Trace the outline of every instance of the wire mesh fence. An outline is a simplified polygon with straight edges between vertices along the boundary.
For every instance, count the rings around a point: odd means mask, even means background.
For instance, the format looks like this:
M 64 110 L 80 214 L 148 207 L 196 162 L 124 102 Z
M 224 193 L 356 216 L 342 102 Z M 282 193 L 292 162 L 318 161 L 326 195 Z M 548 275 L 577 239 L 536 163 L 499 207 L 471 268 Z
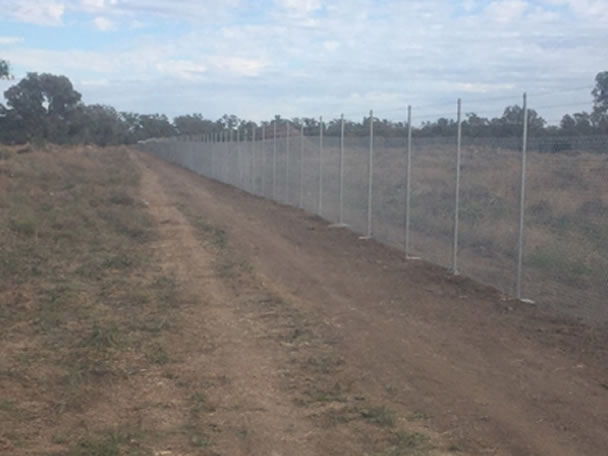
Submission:
M 518 230 L 520 186 L 521 138 L 474 138 L 464 136 L 462 144 L 461 178 L 459 224 L 459 269 L 462 274 L 473 278 L 480 282 L 493 286 L 511 295 L 516 295 L 516 278 L 519 228 Z
M 441 266 L 450 267 L 452 259 L 452 242 L 455 201 L 456 161 L 456 143 L 455 138 L 414 138 L 412 143 L 411 202 L 410 231 L 411 247 L 411 253 Z
M 525 298 L 600 325 L 608 325 L 608 136 L 541 137 L 518 135 L 511 137 L 480 137 L 462 134 L 460 144 L 456 135 L 408 138 L 408 128 L 395 137 L 374 133 L 372 122 L 369 135 L 362 136 L 347 132 L 327 134 L 323 123 L 306 129 L 290 122 L 274 122 L 263 127 L 198 137 L 148 140 L 140 144 L 141 148 L 161 158 L 206 176 L 279 203 L 299 207 L 332 223 L 339 223 L 358 233 L 403 250 L 409 258 L 418 257 L 472 278 L 518 298 Z
M 526 204 L 526 243 L 524 253 L 524 271 L 523 292 L 532 299 L 556 305 L 560 309 L 589 320 L 595 320 L 599 314 L 605 316 L 608 301 L 608 149 L 604 142 L 603 153 L 597 153 L 597 138 L 589 138 L 589 143 L 577 137 L 570 142 L 566 137 L 557 141 L 552 138 L 530 138 L 530 151 L 527 177 L 528 189 Z M 557 152 L 549 152 L 566 145 L 567 148 Z

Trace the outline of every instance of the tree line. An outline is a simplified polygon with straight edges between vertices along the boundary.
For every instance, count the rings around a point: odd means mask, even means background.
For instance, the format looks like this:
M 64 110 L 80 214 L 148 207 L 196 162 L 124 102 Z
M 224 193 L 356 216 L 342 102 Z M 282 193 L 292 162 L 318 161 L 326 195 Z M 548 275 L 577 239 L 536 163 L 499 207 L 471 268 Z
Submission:
M 275 123 L 279 132 L 285 132 L 286 121 L 294 129 L 304 128 L 306 134 L 318 134 L 320 121 L 312 118 L 283 119 L 279 116 L 267 121 L 257 123 L 227 114 L 216 120 L 205 119 L 202 114 L 191 114 L 178 116 L 171 120 L 163 114 L 141 114 L 129 112 L 119 112 L 110 106 L 97 104 L 83 104 L 81 95 L 66 76 L 48 74 L 28 73 L 26 77 L 5 91 L 6 106 L 0 103 L 0 143 L 19 144 L 37 140 L 42 140 L 58 144 L 96 144 L 101 146 L 137 143 L 141 140 L 158 137 L 213 135 L 228 130 L 238 130 L 250 132 L 252 128 L 266 126 L 267 138 L 273 135 Z M 592 94 L 593 100 L 592 111 L 568 114 L 563 117 L 559 126 L 548 126 L 546 121 L 533 109 L 529 110 L 529 130 L 532 135 L 565 136 L 608 134 L 608 71 L 597 74 Z M 490 118 L 481 117 L 474 113 L 466 113 L 462 122 L 463 134 L 474 137 L 507 137 L 520 135 L 524 115 L 522 106 L 514 105 L 505 107 L 502 117 Z M 454 119 L 440 118 L 433 121 L 424 122 L 413 130 L 414 136 L 443 137 L 456 135 L 457 123 Z M 403 136 L 407 127 L 407 123 L 374 118 L 374 133 L 380 136 Z M 345 134 L 364 136 L 368 134 L 370 118 L 366 117 L 359 122 L 345 121 Z M 325 135 L 338 136 L 341 130 L 341 119 L 332 119 L 325 123 Z M 10 65 L 0 58 L 0 78 L 11 79 Z

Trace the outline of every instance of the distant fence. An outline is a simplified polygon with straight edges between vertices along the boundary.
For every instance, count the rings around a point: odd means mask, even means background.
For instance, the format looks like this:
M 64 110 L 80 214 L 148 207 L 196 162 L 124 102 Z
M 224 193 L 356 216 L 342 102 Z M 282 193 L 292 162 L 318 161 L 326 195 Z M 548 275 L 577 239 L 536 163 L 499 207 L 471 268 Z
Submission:
M 419 257 L 496 288 L 511 296 L 552 306 L 557 310 L 599 325 L 608 325 L 608 136 L 527 137 L 527 125 L 522 124 L 520 137 L 466 137 L 460 127 L 454 137 L 413 137 L 407 125 L 403 136 L 375 136 L 373 119 L 367 136 L 349 136 L 342 130 L 339 136 L 325 136 L 323 121 L 313 134 L 286 121 L 274 122 L 270 128 L 226 131 L 202 137 L 155 139 L 140 143 L 141 149 L 210 178 L 232 185 L 253 194 L 302 209 L 368 237 L 403 250 L 407 258 Z

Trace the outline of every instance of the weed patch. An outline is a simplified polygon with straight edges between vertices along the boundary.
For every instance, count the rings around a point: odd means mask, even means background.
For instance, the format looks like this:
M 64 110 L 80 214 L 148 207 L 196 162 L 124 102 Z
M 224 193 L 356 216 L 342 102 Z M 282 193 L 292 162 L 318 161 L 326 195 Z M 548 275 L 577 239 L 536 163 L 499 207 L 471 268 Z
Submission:
M 361 416 L 368 422 L 382 427 L 395 427 L 395 412 L 387 407 L 385 406 L 379 406 L 366 409 L 362 409 L 360 412 Z
M 169 356 L 165 350 L 161 345 L 157 343 L 152 343 L 146 351 L 146 357 L 148 361 L 154 364 L 161 365 L 161 366 L 167 364 L 169 361 Z
M 27 237 L 31 237 L 36 234 L 39 222 L 32 216 L 16 220 L 14 219 L 9 222 L 9 226 L 12 231 L 17 234 L 23 236 Z
M 418 455 L 424 452 L 428 449 L 428 437 L 423 434 L 416 432 L 407 432 L 401 431 L 393 434 L 390 440 L 391 446 L 384 451 L 382 455 L 389 456 L 397 456 Z
M 153 452 L 138 448 L 136 444 L 135 435 L 121 430 L 110 430 L 97 437 L 85 438 L 80 440 L 71 450 L 66 453 L 66 456 L 120 456 L 123 454 L 137 456 L 151 455 Z

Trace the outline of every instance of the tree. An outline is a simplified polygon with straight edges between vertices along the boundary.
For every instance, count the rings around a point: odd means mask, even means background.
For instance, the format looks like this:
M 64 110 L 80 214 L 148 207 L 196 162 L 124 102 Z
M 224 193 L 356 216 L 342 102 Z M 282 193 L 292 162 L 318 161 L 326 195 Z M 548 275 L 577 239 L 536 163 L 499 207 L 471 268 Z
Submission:
M 594 113 L 597 115 L 604 115 L 608 114 L 608 71 L 604 71 L 597 74 L 595 80 L 596 84 L 592 92 L 594 99 Z
M 571 115 L 567 114 L 565 115 L 564 115 L 560 123 L 560 127 L 566 135 L 567 134 L 572 134 L 576 129 L 576 121 Z
M 37 137 L 43 137 L 55 142 L 64 142 L 65 127 L 67 126 L 81 99 L 81 94 L 75 91 L 68 77 L 49 74 L 30 73 L 24 79 L 4 92 L 7 104 L 22 121 L 22 126 L 28 138 Z
M 501 118 L 495 118 L 490 121 L 491 130 L 493 135 L 498 136 L 520 136 L 523 127 L 524 113 L 523 107 L 516 105 L 506 107 Z M 544 129 L 546 122 L 534 109 L 528 109 L 528 130 L 532 135 L 540 132 Z
M 184 115 L 174 118 L 173 123 L 179 135 L 203 135 L 211 132 L 214 128 L 214 122 L 210 120 L 206 120 L 201 114 L 194 114 L 190 115 Z
M 562 119 L 560 125 L 563 134 L 568 135 L 588 135 L 594 132 L 595 127 L 592 115 L 586 112 L 581 112 L 570 115 L 565 115 Z
M 11 79 L 10 67 L 7 61 L 0 59 L 0 79 Z
M 232 115 L 224 114 L 221 119 L 217 120 L 223 125 L 223 128 L 228 129 L 233 129 L 237 127 L 239 125 L 240 121 L 239 119 L 236 115 Z
M 141 117 L 139 114 L 130 112 L 121 112 L 119 115 L 121 121 L 124 125 L 126 132 L 126 144 L 132 144 L 136 143 L 139 139 L 144 139 L 142 135 Z
M 123 122 L 119 113 L 112 106 L 98 105 L 79 105 L 77 119 L 71 125 L 70 137 L 74 143 L 96 144 L 102 146 L 124 144 L 129 142 L 129 133 L 127 124 Z
M 436 121 L 432 122 L 423 122 L 420 130 L 416 133 L 422 136 L 438 137 L 439 136 L 446 137 L 451 136 L 455 136 L 457 131 L 457 122 L 452 119 L 440 118 Z
M 140 139 L 168 137 L 174 136 L 176 135 L 176 131 L 172 123 L 168 120 L 167 116 L 159 114 L 153 114 L 151 115 L 140 115 L 140 122 L 141 126 Z
M 462 128 L 463 134 L 470 137 L 474 137 L 487 136 L 489 128 L 490 123 L 489 119 L 479 116 L 475 113 L 472 112 L 465 115 L 465 119 L 462 123 Z

